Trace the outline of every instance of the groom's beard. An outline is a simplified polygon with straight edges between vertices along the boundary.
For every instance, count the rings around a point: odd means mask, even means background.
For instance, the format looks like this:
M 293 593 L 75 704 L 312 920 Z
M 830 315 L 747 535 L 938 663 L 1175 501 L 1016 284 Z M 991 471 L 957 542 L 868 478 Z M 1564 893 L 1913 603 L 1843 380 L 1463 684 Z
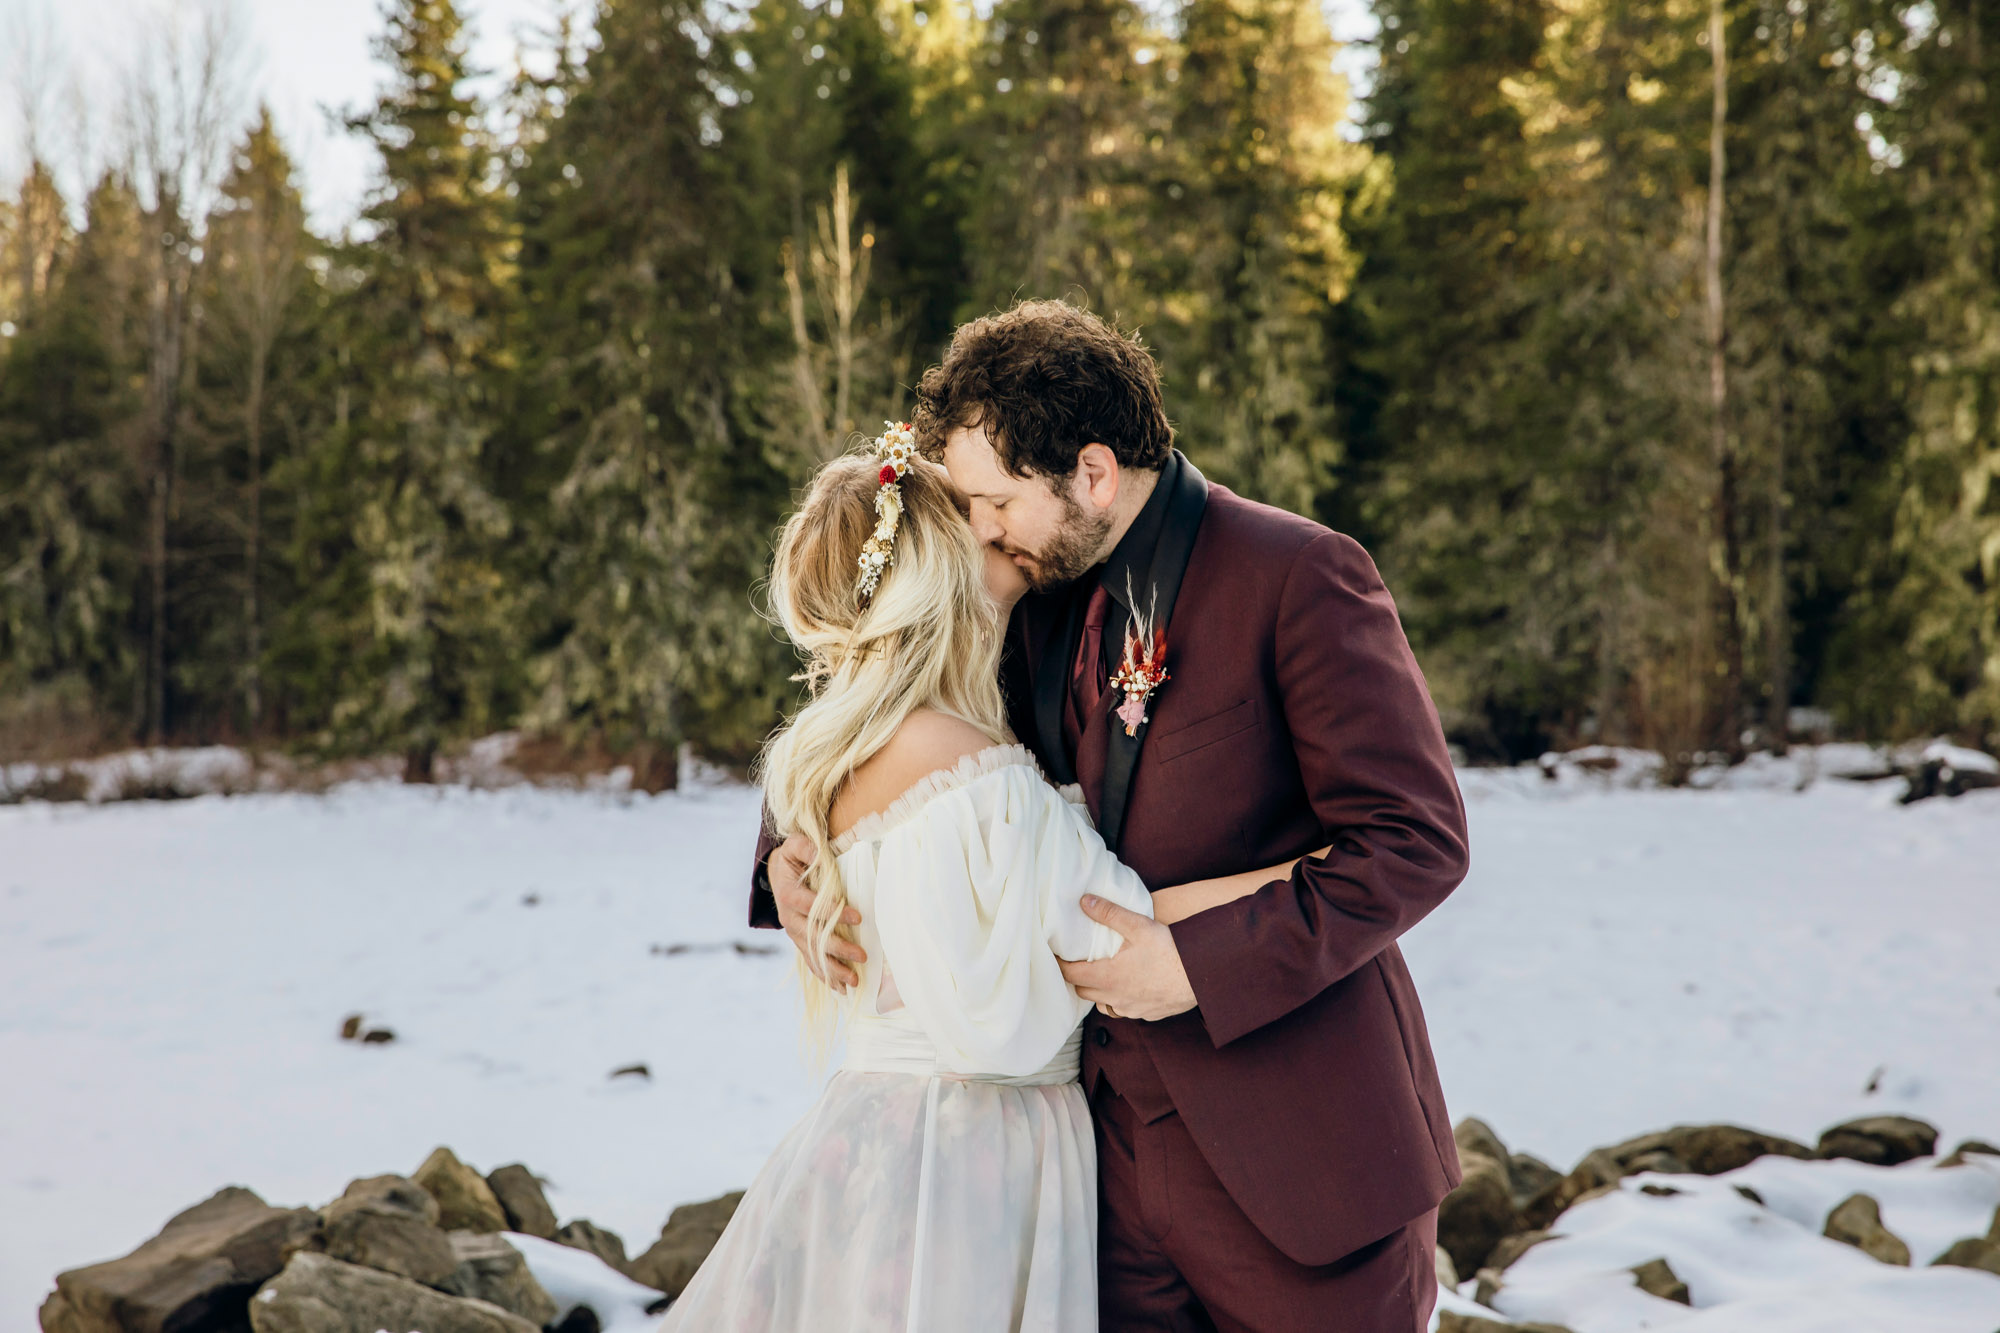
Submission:
M 1111 513 L 1091 513 L 1067 493 L 1057 493 L 1065 511 L 1056 531 L 1039 551 L 1009 553 L 1026 555 L 1030 563 L 1022 570 L 1031 590 L 1042 594 L 1073 582 L 1098 562 L 1103 545 L 1113 523 Z

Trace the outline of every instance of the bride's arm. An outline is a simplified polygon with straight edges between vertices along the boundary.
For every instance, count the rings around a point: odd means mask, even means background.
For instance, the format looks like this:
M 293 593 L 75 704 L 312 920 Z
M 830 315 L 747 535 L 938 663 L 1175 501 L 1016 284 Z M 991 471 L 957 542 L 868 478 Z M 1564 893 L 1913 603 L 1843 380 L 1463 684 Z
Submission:
M 1207 910 L 1249 895 L 1275 880 L 1289 878 L 1301 857 L 1265 868 L 1168 887 L 1153 894 L 1154 919 L 1163 924 L 1172 924 Z M 1328 854 L 1330 845 L 1308 854 L 1315 857 Z

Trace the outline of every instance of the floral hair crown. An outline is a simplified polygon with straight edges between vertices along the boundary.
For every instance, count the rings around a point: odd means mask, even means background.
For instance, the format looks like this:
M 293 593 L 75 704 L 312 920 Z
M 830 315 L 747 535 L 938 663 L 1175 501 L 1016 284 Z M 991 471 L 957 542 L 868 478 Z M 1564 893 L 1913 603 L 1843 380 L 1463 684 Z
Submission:
M 874 530 L 863 546 L 858 560 L 859 574 L 856 589 L 861 604 L 865 606 L 872 597 L 884 572 L 894 563 L 894 543 L 903 511 L 900 483 L 913 461 L 916 451 L 914 431 L 908 423 L 885 422 L 885 432 L 872 443 L 871 454 L 882 460 L 874 502 L 877 521 Z

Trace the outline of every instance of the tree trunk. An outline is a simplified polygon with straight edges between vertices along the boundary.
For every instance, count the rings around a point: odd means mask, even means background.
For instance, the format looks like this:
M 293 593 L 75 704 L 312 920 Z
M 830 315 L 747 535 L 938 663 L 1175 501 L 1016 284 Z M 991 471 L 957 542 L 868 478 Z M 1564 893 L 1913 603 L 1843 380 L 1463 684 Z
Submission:
M 164 241 L 152 323 L 152 389 L 153 436 L 149 546 L 151 611 L 148 657 L 147 739 L 151 745 L 163 744 L 167 729 L 167 696 L 170 532 L 173 513 L 181 359 L 185 308 L 181 280 L 171 242 Z
M 426 739 L 414 742 L 405 750 L 402 780 L 407 784 L 432 784 L 435 779 L 435 761 L 437 748 L 434 742 Z
M 262 410 L 266 373 L 266 350 L 261 327 L 251 349 L 246 415 L 246 439 L 248 454 L 248 477 L 245 591 L 246 643 L 245 707 L 248 729 L 254 739 L 259 732 L 262 714 L 261 679 L 261 627 L 260 582 L 261 558 Z
M 1790 641 L 1786 555 L 1786 499 L 1787 437 L 1790 426 L 1790 395 L 1781 392 L 1775 411 L 1771 464 L 1768 468 L 1766 578 L 1764 618 L 1766 666 L 1764 740 L 1774 754 L 1785 755 L 1789 749 Z
M 1722 274 L 1728 75 L 1723 0 L 1711 0 L 1708 30 L 1712 61 L 1713 87 L 1705 271 L 1711 418 L 1711 451 L 1717 475 L 1711 550 L 1721 648 L 1720 696 L 1715 704 L 1717 740 L 1732 763 L 1742 758 L 1741 725 L 1743 669 L 1740 599 L 1741 563 L 1738 535 L 1737 462 L 1728 438 L 1725 307 Z
M 856 427 L 850 416 L 854 354 L 854 322 L 859 295 L 851 243 L 851 223 L 848 173 L 844 162 L 837 166 L 831 215 L 832 233 L 831 239 L 835 328 L 835 399 L 833 430 L 835 437 L 843 442 Z
M 151 612 L 147 670 L 146 737 L 149 744 L 157 746 L 164 742 L 165 700 L 167 574 L 166 563 L 170 479 L 170 467 L 165 461 L 170 455 L 171 445 L 160 439 L 154 452 L 154 474 L 152 478 L 149 547 Z

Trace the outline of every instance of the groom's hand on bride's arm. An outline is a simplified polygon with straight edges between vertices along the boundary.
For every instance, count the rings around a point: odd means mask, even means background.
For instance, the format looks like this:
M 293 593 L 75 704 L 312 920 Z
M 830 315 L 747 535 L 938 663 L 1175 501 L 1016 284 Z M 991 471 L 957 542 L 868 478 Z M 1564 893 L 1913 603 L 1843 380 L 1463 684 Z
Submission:
M 795 834 L 772 850 L 767 862 L 767 871 L 779 922 L 810 968 L 814 962 L 806 946 L 806 923 L 814 901 L 814 891 L 805 883 L 804 875 L 812 860 L 813 850 L 810 840 Z M 835 989 L 842 992 L 859 983 L 859 968 L 866 961 L 866 953 L 858 943 L 836 936 L 828 943 L 829 971 L 821 977 Z M 860 913 L 850 906 L 843 911 L 843 923 L 851 927 L 860 924 Z
M 1168 926 L 1090 894 L 1080 900 L 1085 914 L 1116 932 L 1124 943 L 1114 956 L 1093 962 L 1061 962 L 1062 972 L 1079 994 L 1110 1016 L 1157 1022 L 1195 1008 L 1196 999 Z

